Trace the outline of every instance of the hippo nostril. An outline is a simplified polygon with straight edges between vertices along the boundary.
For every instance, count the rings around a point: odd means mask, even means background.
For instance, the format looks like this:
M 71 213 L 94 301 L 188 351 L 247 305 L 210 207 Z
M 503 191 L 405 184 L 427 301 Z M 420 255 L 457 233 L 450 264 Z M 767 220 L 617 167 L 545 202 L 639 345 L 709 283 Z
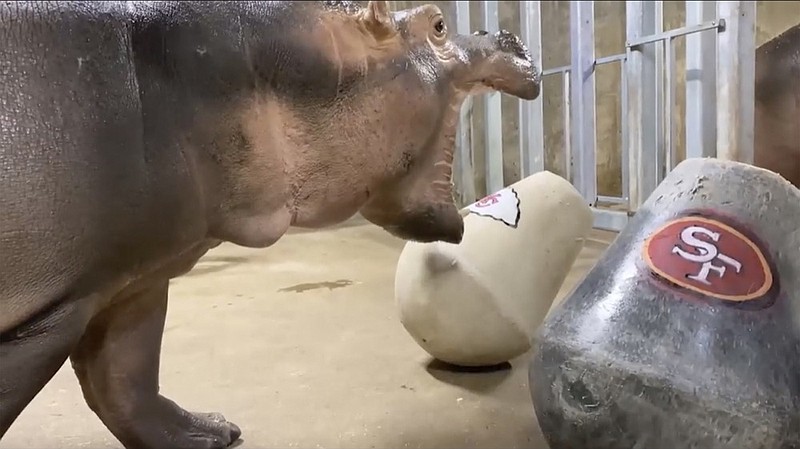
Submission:
M 498 49 L 505 53 L 511 54 L 525 61 L 530 61 L 531 57 L 529 52 L 523 41 L 516 35 L 505 30 L 499 30 L 494 36 L 496 43 Z

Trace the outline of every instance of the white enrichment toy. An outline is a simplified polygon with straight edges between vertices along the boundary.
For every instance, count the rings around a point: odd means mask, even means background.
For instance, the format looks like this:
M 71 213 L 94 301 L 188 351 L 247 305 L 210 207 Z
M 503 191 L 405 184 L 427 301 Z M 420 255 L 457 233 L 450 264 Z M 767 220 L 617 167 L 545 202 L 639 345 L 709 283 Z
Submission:
M 395 294 L 401 322 L 417 343 L 432 356 L 447 363 L 464 366 L 488 366 L 505 362 L 530 350 L 534 333 L 546 315 L 592 227 L 593 216 L 589 207 L 576 189 L 565 179 L 547 171 L 537 173 L 474 203 L 466 208 L 463 241 L 457 245 L 442 242 L 428 243 L 407 242 L 401 254 L 396 269 Z

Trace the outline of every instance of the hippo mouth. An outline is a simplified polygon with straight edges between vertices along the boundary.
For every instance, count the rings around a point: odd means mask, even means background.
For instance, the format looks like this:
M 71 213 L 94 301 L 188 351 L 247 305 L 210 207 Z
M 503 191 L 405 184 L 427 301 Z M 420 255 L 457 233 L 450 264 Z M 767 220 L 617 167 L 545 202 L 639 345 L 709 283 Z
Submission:
M 463 218 L 455 204 L 454 193 L 455 187 L 452 179 L 453 175 L 453 165 L 455 153 L 455 136 L 458 114 L 450 114 L 444 128 L 443 141 L 439 151 L 440 157 L 432 166 L 434 173 L 427 189 L 414 189 L 418 192 L 424 192 L 419 200 L 410 202 L 411 206 L 401 215 L 402 219 L 384 227 L 388 232 L 402 239 L 426 243 L 438 241 L 455 244 L 459 244 L 462 240 L 464 229 Z
M 388 192 L 383 192 L 371 202 L 361 209 L 361 214 L 369 221 L 380 226 L 394 236 L 409 241 L 427 243 L 439 241 L 458 245 L 462 240 L 464 229 L 463 217 L 454 202 L 454 186 L 452 179 L 455 150 L 455 135 L 460 101 L 451 106 L 452 110 L 446 117 L 437 149 L 435 163 L 429 160 L 423 171 L 414 176 L 407 178 Z
M 431 187 L 435 196 L 440 202 L 447 203 L 453 203 L 455 186 L 453 182 L 453 166 L 455 150 L 455 133 L 456 127 L 454 122 L 451 126 L 449 122 L 444 137 L 446 142 L 441 152 L 444 157 L 435 163 L 433 168 L 437 171 L 437 175 L 432 182 Z

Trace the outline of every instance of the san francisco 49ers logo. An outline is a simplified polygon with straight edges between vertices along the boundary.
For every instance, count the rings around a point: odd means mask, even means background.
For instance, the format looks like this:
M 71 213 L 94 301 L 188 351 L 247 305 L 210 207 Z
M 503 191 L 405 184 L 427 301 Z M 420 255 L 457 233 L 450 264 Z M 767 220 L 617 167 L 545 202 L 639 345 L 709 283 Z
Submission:
M 651 270 L 659 277 L 674 284 L 707 296 L 727 301 L 742 302 L 761 298 L 773 287 L 773 273 L 763 251 L 750 239 L 734 228 L 719 221 L 703 217 L 691 216 L 671 221 L 657 230 L 644 243 L 644 257 Z

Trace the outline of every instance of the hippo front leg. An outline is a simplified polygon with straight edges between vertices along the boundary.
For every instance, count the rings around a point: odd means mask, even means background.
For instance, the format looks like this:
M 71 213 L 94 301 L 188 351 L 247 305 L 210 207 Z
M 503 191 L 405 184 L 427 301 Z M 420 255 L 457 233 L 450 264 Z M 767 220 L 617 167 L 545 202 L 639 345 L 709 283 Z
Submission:
M 167 308 L 168 282 L 164 282 L 127 299 L 94 318 L 76 349 L 70 357 L 89 406 L 126 448 L 146 449 L 199 448 L 215 449 L 227 447 L 240 436 L 240 429 L 216 413 L 201 414 L 188 412 L 170 400 L 159 394 L 159 370 L 160 352 Z

